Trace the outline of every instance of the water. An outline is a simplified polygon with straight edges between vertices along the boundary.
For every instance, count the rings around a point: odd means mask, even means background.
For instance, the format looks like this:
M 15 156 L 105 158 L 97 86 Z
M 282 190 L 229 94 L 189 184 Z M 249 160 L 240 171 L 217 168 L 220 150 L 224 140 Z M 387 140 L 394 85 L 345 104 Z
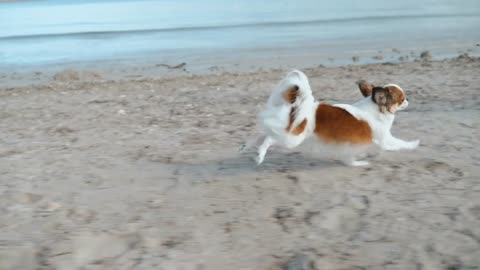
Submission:
M 277 54 L 288 55 L 316 53 L 325 57 L 333 56 L 379 50 L 387 48 L 416 48 L 429 49 L 443 46 L 450 48 L 463 44 L 474 44 L 480 42 L 480 0 L 453 1 L 449 0 L 409 0 L 395 1 L 373 0 L 368 1 L 352 0 L 325 1 L 313 0 L 289 0 L 267 1 L 250 0 L 238 1 L 204 0 L 116 1 L 104 0 L 96 1 L 52 0 L 48 1 L 35 1 L 0 3 L 0 67 L 11 67 L 94 61 L 162 61 L 170 59 L 202 59 L 212 65 L 222 61 L 232 61 L 263 56 L 267 59 Z

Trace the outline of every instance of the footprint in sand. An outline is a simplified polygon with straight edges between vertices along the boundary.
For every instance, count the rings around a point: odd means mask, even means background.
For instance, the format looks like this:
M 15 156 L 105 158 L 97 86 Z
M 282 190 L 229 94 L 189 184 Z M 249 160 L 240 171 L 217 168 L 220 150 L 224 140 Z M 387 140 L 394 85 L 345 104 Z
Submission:
M 431 174 L 438 175 L 443 175 L 441 176 L 449 175 L 453 176 L 452 181 L 455 180 L 459 180 L 458 178 L 462 177 L 465 175 L 463 171 L 461 169 L 454 167 L 447 163 L 440 161 L 430 160 L 424 165 L 425 169 L 429 171 Z
M 469 207 L 469 211 L 472 215 L 473 216 L 478 220 L 480 220 L 480 205 L 476 205 L 474 206 L 470 208 Z
M 84 208 L 72 208 L 67 211 L 66 216 L 75 223 L 78 224 L 83 224 L 83 225 L 91 223 L 96 217 L 97 213 L 93 210 Z

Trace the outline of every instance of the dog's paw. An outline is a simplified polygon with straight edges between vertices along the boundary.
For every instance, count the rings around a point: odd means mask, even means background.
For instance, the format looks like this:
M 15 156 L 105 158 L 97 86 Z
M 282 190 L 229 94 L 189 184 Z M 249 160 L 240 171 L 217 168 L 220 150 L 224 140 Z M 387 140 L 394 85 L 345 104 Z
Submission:
M 348 165 L 356 167 L 364 166 L 368 166 L 370 163 L 366 161 L 353 161 Z
M 389 151 L 397 151 L 401 149 L 402 148 L 397 145 L 391 145 L 383 144 L 382 146 L 381 144 L 381 148 L 384 150 Z
M 417 148 L 418 147 L 420 142 L 419 140 L 414 140 L 416 141 L 410 141 L 408 144 L 407 149 L 408 149 L 412 150 Z
M 238 149 L 239 152 L 243 152 L 246 148 L 246 144 L 244 144 L 240 145 L 240 147 Z
M 255 161 L 257 165 L 263 164 L 262 163 L 264 159 L 265 158 L 259 155 L 255 157 Z

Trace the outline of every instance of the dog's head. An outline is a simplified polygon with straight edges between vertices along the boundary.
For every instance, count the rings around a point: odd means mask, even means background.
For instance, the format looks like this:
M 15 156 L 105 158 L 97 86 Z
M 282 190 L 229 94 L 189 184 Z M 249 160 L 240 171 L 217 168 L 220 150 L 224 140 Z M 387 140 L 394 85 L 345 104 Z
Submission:
M 361 93 L 366 97 L 371 96 L 372 101 L 378 105 L 380 112 L 384 113 L 387 112 L 394 113 L 397 111 L 405 109 L 408 105 L 408 101 L 404 92 L 398 85 L 392 84 L 388 84 L 382 87 L 375 86 L 365 81 L 359 81 L 358 83 Z

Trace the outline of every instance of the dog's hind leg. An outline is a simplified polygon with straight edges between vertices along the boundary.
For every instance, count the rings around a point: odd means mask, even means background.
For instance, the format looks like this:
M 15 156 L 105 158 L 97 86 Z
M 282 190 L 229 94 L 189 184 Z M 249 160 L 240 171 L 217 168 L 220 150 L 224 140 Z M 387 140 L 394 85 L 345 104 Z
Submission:
M 360 166 L 365 166 L 369 165 L 369 162 L 367 161 L 358 161 L 354 159 L 350 159 L 352 160 L 344 160 L 343 163 L 349 166 L 359 167 Z
M 244 143 L 241 145 L 240 146 L 238 150 L 240 152 L 244 152 L 254 147 L 256 148 L 259 144 L 260 140 L 262 142 L 265 140 L 266 136 L 266 135 L 260 133 L 250 138 Z
M 355 146 L 349 145 L 347 146 L 341 147 L 339 152 L 339 157 L 341 162 L 348 166 L 355 166 L 353 167 L 365 166 L 369 165 L 369 162 L 365 161 L 360 161 L 356 159 L 356 157 L 366 152 L 367 146 Z
M 258 155 L 255 159 L 257 165 L 260 165 L 263 161 L 269 147 L 275 144 L 275 140 L 272 138 L 268 136 L 264 139 L 264 141 L 263 142 L 258 149 Z

